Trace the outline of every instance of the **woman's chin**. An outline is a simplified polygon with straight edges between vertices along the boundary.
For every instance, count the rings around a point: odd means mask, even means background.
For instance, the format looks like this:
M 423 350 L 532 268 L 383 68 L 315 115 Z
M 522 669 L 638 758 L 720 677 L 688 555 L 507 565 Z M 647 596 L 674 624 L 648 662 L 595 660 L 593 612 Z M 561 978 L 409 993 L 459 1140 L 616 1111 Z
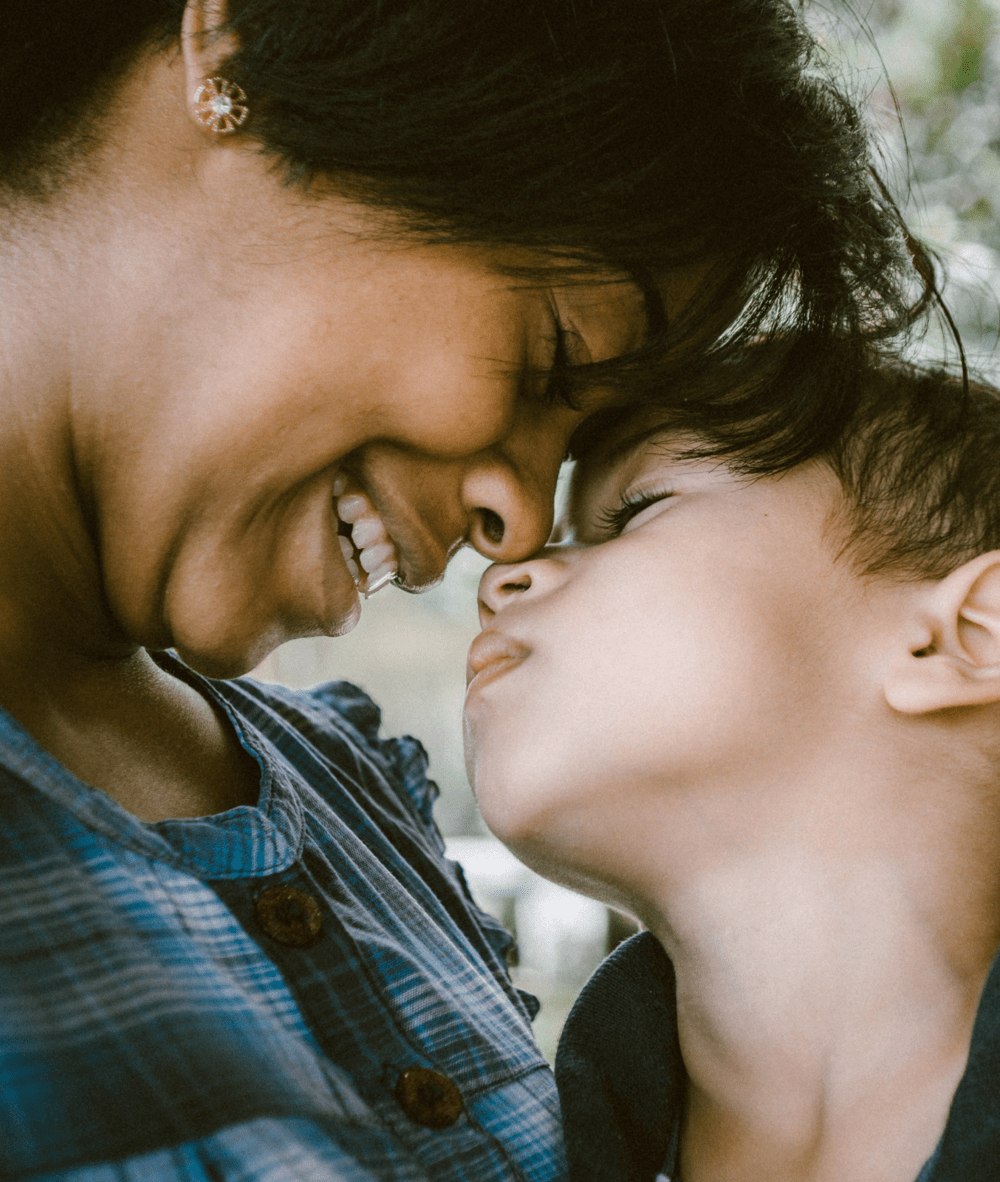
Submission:
M 242 657 L 206 653 L 192 650 L 184 646 L 179 645 L 174 648 L 175 652 L 188 668 L 204 677 L 215 680 L 227 680 L 244 675 L 260 664 L 267 652 L 263 652 L 259 660 L 255 660 L 248 656 Z
M 261 635 L 250 637 L 233 637 L 222 640 L 194 642 L 177 639 L 172 647 L 184 664 L 197 673 L 208 678 L 219 680 L 235 678 L 251 672 L 273 651 L 290 638 L 280 629 L 274 628 Z

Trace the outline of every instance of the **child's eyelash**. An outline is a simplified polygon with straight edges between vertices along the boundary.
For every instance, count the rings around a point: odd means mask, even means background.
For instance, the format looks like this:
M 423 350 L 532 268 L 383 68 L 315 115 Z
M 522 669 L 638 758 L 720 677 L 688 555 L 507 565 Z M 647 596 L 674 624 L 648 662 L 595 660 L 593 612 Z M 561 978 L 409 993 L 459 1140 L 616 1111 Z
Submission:
M 607 533 L 610 538 L 618 537 L 631 519 L 650 506 L 673 495 L 669 490 L 623 495 L 621 503 L 618 507 L 603 509 L 597 516 L 603 532 Z

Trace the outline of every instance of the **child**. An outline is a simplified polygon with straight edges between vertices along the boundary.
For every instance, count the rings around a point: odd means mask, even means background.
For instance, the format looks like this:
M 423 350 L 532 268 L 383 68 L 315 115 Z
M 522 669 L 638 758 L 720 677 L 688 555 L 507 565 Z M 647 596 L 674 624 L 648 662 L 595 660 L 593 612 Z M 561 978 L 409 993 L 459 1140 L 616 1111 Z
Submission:
M 613 953 L 585 989 L 563 1033 L 557 1063 L 572 1181 L 665 1178 L 687 1182 L 995 1182 L 1000 1173 L 1000 970 L 991 971 L 1000 929 L 1000 393 L 902 366 L 873 371 L 846 428 L 825 454 L 762 475 L 739 449 L 722 458 L 648 408 L 620 423 L 576 466 L 568 520 L 573 544 L 552 546 L 525 563 L 489 568 L 480 584 L 482 631 L 470 650 L 466 727 L 470 776 L 489 827 L 540 873 L 636 915 L 648 929 Z

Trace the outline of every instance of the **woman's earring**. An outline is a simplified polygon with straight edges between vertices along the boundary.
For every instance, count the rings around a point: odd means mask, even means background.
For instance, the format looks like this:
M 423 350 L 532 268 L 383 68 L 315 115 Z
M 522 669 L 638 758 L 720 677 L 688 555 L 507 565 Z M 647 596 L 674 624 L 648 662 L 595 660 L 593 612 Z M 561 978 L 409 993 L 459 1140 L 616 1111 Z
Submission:
M 220 135 L 235 132 L 245 121 L 249 113 L 246 94 L 239 86 L 221 77 L 213 77 L 203 82 L 194 96 L 195 112 L 200 121 L 212 132 Z

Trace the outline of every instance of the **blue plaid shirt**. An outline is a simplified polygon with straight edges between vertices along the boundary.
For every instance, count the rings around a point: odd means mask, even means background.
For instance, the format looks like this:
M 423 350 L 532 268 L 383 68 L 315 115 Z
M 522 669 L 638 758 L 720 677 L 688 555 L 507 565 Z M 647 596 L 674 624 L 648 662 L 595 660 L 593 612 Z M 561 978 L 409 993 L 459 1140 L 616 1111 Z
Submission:
M 541 1182 L 564 1178 L 558 1103 L 551 1075 L 531 1036 L 529 1000 L 512 988 L 503 958 L 510 938 L 472 902 L 459 869 L 447 860 L 430 812 L 437 788 L 425 778 L 426 756 L 415 739 L 378 739 L 379 711 L 363 693 L 342 682 L 299 693 L 248 681 L 207 683 L 170 661 L 169 667 L 222 704 L 262 771 L 260 804 L 209 817 L 144 824 L 58 765 L 8 714 L 0 719 L 0 1179 L 68 1179 L 74 1182 L 320 1182 L 490 1182 L 495 1179 Z M 311 898 L 316 939 L 281 943 L 258 908 L 262 891 L 289 886 Z M 430 1121 L 398 1085 L 413 1068 L 432 1069 L 451 1095 L 454 1111 Z

